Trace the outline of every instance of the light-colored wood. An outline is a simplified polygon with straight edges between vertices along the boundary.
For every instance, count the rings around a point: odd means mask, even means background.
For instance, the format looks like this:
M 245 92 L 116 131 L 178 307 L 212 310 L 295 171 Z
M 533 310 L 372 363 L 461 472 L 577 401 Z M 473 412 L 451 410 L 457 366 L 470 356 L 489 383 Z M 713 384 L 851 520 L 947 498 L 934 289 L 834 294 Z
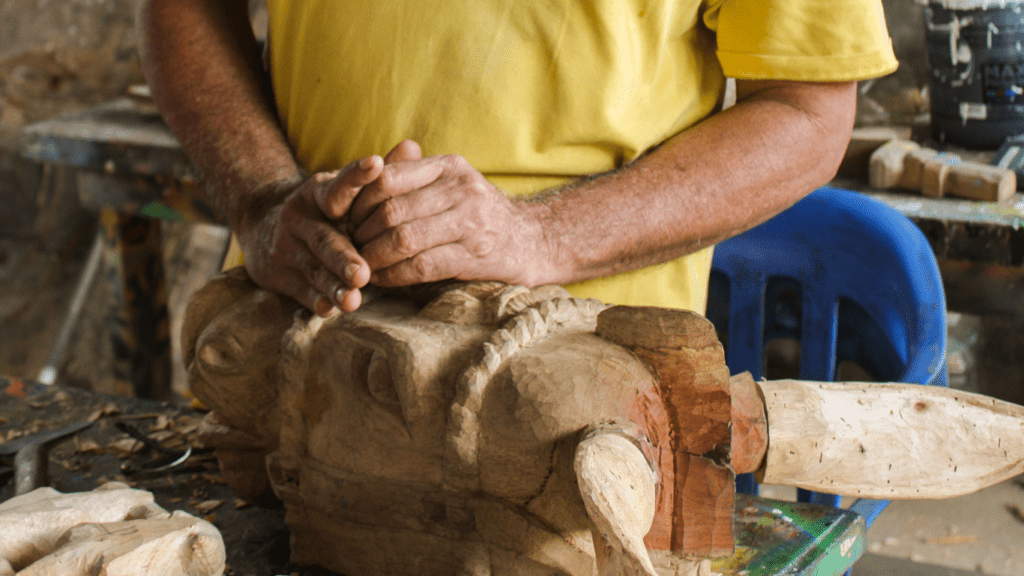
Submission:
M 122 483 L 110 482 L 88 493 L 63 494 L 49 487 L 44 487 L 0 503 L 0 557 L 17 568 L 27 566 L 52 549 L 63 534 L 75 525 L 88 522 L 114 522 L 124 520 L 132 511 L 141 506 L 153 504 L 153 494 L 142 490 L 135 490 Z
M 803 382 L 787 380 L 760 382 L 766 403 L 770 441 L 765 468 L 760 477 L 764 483 L 790 485 L 821 492 L 882 499 L 933 499 L 965 495 L 1024 472 L 1024 408 L 984 396 L 941 387 L 900 384 Z
M 857 127 L 853 129 L 849 143 L 838 171 L 840 177 L 868 178 L 869 174 L 870 157 L 873 152 L 891 140 L 909 140 L 911 135 L 910 127 L 873 126 L 875 127 Z
M 940 198 L 944 196 L 948 190 L 947 177 L 953 167 L 960 162 L 958 158 L 942 155 L 938 155 L 924 163 L 921 174 L 920 181 L 918 188 L 924 196 L 935 198 Z
M 223 542 L 218 531 L 208 522 L 179 511 L 149 518 L 102 524 L 90 523 L 78 525 L 66 532 L 52 552 L 21 571 L 17 576 L 91 576 L 96 573 L 111 576 L 220 576 L 224 572 L 226 556 Z
M 872 188 L 883 190 L 900 187 L 904 172 L 904 160 L 912 152 L 920 149 L 920 145 L 908 140 L 893 140 L 875 150 L 870 157 L 869 166 L 869 181 Z
M 869 171 L 869 181 L 872 188 L 881 189 L 900 188 L 919 191 L 925 196 L 936 198 L 950 196 L 990 202 L 1004 202 L 1011 198 L 1016 190 L 1016 174 L 1011 170 L 977 162 L 964 160 L 954 154 L 943 153 L 930 148 L 922 148 L 914 142 L 902 140 L 892 140 L 881 146 L 872 153 Z
M 599 576 L 657 576 L 643 540 L 653 521 L 655 510 L 656 471 L 637 447 L 630 431 L 611 425 L 591 427 L 577 449 L 575 467 L 583 500 L 594 528 L 595 551 Z
M 100 573 L 109 576 L 219 576 L 224 573 L 226 554 L 220 533 L 209 523 L 180 511 L 171 514 L 154 504 L 152 493 L 131 489 L 121 483 L 109 483 L 91 492 L 75 494 L 62 494 L 50 488 L 42 488 L 0 504 L 0 574 L 16 574 L 20 576 L 93 576 Z
M 935 159 L 940 154 L 936 150 L 925 148 L 919 148 L 912 151 L 905 156 L 902 168 L 902 174 L 899 178 L 898 187 L 911 190 L 921 190 L 923 178 L 924 166 Z
M 991 202 L 1006 202 L 1016 193 L 1017 184 L 1016 174 L 1011 170 L 989 165 L 972 162 L 964 162 L 951 168 L 945 179 L 945 192 L 958 197 Z

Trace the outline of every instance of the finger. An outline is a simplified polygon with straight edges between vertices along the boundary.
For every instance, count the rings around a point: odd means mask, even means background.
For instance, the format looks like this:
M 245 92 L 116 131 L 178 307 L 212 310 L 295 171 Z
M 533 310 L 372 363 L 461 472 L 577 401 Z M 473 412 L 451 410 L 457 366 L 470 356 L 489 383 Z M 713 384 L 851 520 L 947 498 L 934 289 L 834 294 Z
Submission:
M 303 259 L 303 270 L 312 284 L 325 295 L 334 296 L 339 289 L 348 290 L 362 287 L 368 282 L 370 268 L 348 238 L 327 223 L 314 221 L 296 229 L 294 233 L 309 249 L 310 259 Z M 330 276 L 319 277 L 317 267 L 322 267 Z
M 438 215 L 452 208 L 456 201 L 452 195 L 436 186 L 428 186 L 407 194 L 389 199 L 380 204 L 374 211 L 353 234 L 352 238 L 357 245 L 364 245 L 388 230 L 405 223 Z
M 349 164 L 342 170 L 315 175 L 316 185 L 314 197 L 318 207 L 328 218 L 335 219 L 342 217 L 349 209 L 352 203 L 363 187 L 377 179 L 384 167 L 384 160 L 379 156 L 374 155 Z
M 392 287 L 407 286 L 427 282 L 439 281 L 458 277 L 469 257 L 465 249 L 457 243 L 453 243 L 434 247 L 386 268 L 375 270 L 371 276 L 371 282 L 376 285 L 384 287 Z
M 302 306 L 322 317 L 330 317 L 335 315 L 338 311 L 331 301 L 312 285 L 307 279 L 305 274 L 297 268 L 288 268 L 283 274 L 278 276 L 278 280 L 273 289 L 294 299 Z
M 460 241 L 464 233 L 456 220 L 457 212 L 449 210 L 429 217 L 410 221 L 388 229 L 364 246 L 360 253 L 372 270 L 376 271 L 393 265 L 435 247 Z
M 391 198 L 405 194 L 424 187 L 436 181 L 443 173 L 446 166 L 437 156 L 424 159 L 385 165 L 376 181 L 364 187 L 353 203 L 349 213 L 350 220 L 356 227 L 360 226 L 379 204 Z
M 422 158 L 422 150 L 418 143 L 410 139 L 406 139 L 398 143 L 384 158 L 385 165 L 397 162 L 418 160 Z

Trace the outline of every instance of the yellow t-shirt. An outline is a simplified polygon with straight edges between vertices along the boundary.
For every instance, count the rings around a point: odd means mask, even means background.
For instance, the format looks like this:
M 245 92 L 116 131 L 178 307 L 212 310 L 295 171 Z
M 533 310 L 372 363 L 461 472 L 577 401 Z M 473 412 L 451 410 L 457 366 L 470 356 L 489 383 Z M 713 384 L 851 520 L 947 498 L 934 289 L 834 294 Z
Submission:
M 432 0 L 270 0 L 270 69 L 280 117 L 300 162 L 309 170 L 330 170 L 371 154 L 384 154 L 405 137 L 420 142 L 425 155 L 458 153 L 498 187 L 511 195 L 530 194 L 562 183 L 568 178 L 615 169 L 717 110 L 726 77 L 820 81 L 858 80 L 883 75 L 896 68 L 879 0 L 576 0 L 476 0 L 470 3 Z M 566 286 L 573 294 L 619 304 L 654 305 L 704 311 L 711 256 L 710 248 L 660 265 Z

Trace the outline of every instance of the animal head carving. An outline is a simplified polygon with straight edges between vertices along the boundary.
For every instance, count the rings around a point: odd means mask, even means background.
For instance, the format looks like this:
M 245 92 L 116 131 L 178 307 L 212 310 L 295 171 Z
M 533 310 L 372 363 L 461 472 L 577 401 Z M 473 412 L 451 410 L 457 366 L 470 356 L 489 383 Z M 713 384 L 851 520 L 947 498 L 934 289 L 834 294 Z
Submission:
M 729 379 L 722 351 L 707 320 L 681 310 L 672 319 L 600 313 L 608 307 L 598 301 L 573 299 L 560 287 L 527 288 L 496 283 L 451 283 L 386 294 L 370 294 L 359 310 L 327 319 L 312 317 L 289 299 L 258 290 L 239 269 L 227 272 L 196 294 L 190 305 L 184 336 L 193 393 L 212 410 L 203 437 L 217 449 L 226 480 L 242 497 L 258 500 L 269 487 L 287 504 L 295 562 L 319 564 L 349 574 L 571 574 L 655 574 L 646 547 L 682 550 L 684 542 L 675 499 L 680 475 L 703 466 L 729 481 Z M 702 390 L 692 409 L 713 416 L 703 419 L 666 405 L 672 388 Z M 680 457 L 695 445 L 725 450 L 717 462 L 697 455 Z M 682 433 L 681 418 L 708 423 L 698 435 Z M 673 324 L 681 339 L 644 333 Z M 731 496 L 723 506 L 728 525 L 726 551 L 731 547 Z

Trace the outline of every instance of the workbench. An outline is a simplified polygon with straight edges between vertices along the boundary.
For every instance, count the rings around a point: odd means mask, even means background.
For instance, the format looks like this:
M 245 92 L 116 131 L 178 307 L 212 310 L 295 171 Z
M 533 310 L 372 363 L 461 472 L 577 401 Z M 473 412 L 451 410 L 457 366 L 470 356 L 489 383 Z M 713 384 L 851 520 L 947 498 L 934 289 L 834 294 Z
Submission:
M 948 310 L 978 315 L 1009 315 L 1024 321 L 1024 195 L 1018 193 L 1007 203 L 982 202 L 949 198 L 933 199 L 909 192 L 872 190 L 863 179 L 834 179 L 832 186 L 859 191 L 885 203 L 911 219 L 927 237 L 937 258 L 944 285 Z

